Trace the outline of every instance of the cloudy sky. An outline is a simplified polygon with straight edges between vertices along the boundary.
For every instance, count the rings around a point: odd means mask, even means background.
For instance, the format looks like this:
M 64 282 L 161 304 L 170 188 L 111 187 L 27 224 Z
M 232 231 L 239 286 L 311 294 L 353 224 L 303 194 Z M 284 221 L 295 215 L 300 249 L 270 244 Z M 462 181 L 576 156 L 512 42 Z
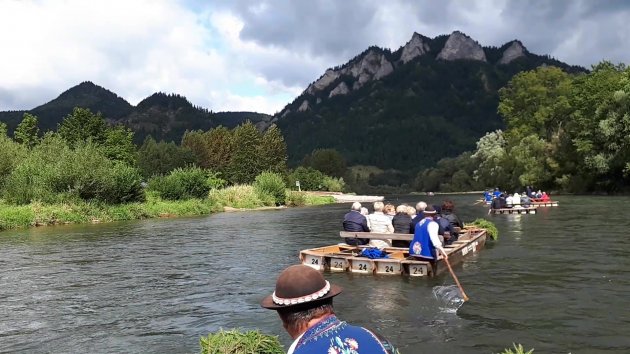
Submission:
M 486 0 L 287 0 L 265 1 L 226 0 L 222 1 L 180 0 L 0 0 L 0 110 L 31 109 L 54 98 L 67 89 L 83 81 L 91 81 L 116 93 L 134 105 L 156 91 L 185 95 L 193 104 L 217 111 L 243 110 L 273 113 L 280 110 L 329 67 L 342 64 L 371 45 L 397 49 L 410 39 L 414 31 L 432 37 L 459 29 L 484 45 L 498 46 L 513 39 L 520 39 L 531 52 L 551 55 L 563 61 L 588 67 L 602 60 L 630 63 L 630 1 L 618 0 Z

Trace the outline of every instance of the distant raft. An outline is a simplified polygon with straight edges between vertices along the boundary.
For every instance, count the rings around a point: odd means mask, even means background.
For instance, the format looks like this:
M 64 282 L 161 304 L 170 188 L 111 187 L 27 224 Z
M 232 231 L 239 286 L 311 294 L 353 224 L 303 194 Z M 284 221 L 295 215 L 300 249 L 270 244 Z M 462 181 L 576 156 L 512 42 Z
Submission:
M 408 248 L 389 247 L 382 249 L 388 258 L 370 258 L 360 256 L 363 250 L 371 247 L 367 246 L 354 246 L 343 244 L 334 245 L 302 250 L 299 255 L 301 263 L 320 271 L 339 272 L 348 272 L 373 275 L 404 275 L 415 277 L 435 276 L 449 271 L 442 258 L 432 262 L 409 256 Z M 473 229 L 464 229 L 460 234 L 458 240 L 444 247 L 448 255 L 449 262 L 452 266 L 461 263 L 464 259 L 476 254 L 484 247 L 488 232 L 484 229 L 475 228 Z M 342 231 L 339 236 L 346 238 L 392 239 L 412 241 L 413 234 L 384 234 Z
M 489 214 L 536 214 L 536 211 L 537 207 L 536 206 L 533 206 L 529 207 L 518 207 L 508 208 L 492 209 L 494 208 L 489 209 L 488 215 Z
M 532 206 L 545 207 L 556 207 L 559 205 L 558 201 L 532 201 L 531 204 Z

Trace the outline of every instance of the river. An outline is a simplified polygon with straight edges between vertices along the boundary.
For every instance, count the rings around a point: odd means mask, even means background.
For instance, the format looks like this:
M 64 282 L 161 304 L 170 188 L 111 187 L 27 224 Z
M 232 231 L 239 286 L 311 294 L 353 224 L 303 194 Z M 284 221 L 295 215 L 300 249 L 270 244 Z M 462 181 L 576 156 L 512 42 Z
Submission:
M 200 218 L 160 219 L 93 225 L 77 225 L 35 228 L 0 232 L 0 352 L 109 353 L 197 353 L 199 337 L 223 328 L 259 329 L 266 333 L 277 334 L 285 345 L 291 343 L 274 312 L 259 308 L 259 301 L 273 290 L 276 277 L 284 267 L 297 263 L 298 250 L 339 242 L 340 221 L 350 204 L 268 211 L 222 213 Z M 422 198 L 433 204 L 448 197 L 456 202 L 456 213 L 466 222 L 482 216 L 496 223 L 500 233 L 498 242 L 489 241 L 480 253 L 454 269 L 471 300 L 456 311 L 432 295 L 434 287 L 454 284 L 448 273 L 433 279 L 342 274 L 324 274 L 328 279 L 346 289 L 335 300 L 336 311 L 342 319 L 375 329 L 399 346 L 402 353 L 496 353 L 516 342 L 539 353 L 630 353 L 630 310 L 627 303 L 630 287 L 629 197 L 559 196 L 560 207 L 540 208 L 536 215 L 486 215 L 487 208 L 473 205 L 477 195 L 422 197 L 388 197 L 388 201 L 414 203 Z

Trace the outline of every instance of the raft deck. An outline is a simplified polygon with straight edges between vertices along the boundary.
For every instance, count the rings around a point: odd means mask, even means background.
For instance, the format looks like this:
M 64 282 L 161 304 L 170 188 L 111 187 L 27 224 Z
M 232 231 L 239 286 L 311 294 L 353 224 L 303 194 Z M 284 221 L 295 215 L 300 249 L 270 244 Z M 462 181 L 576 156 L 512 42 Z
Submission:
M 431 262 L 410 256 L 407 248 L 390 247 L 384 248 L 389 258 L 371 259 L 359 256 L 361 250 L 370 246 L 352 246 L 344 244 L 334 245 L 304 250 L 300 251 L 299 256 L 302 264 L 307 265 L 317 270 L 335 272 L 349 272 L 363 274 L 404 275 L 416 277 L 429 276 L 436 276 L 449 270 L 442 259 Z M 465 229 L 459 236 L 458 240 L 444 247 L 449 257 L 449 263 L 453 266 L 462 262 L 466 258 L 476 253 L 484 247 L 487 236 L 486 229 Z M 343 238 L 354 237 L 387 240 L 403 240 L 412 241 L 413 234 L 386 234 L 355 232 L 346 232 L 342 231 L 339 235 Z
M 537 207 L 533 206 L 531 207 L 526 207 L 528 208 L 522 207 L 507 208 L 495 209 L 490 208 L 488 214 L 535 214 L 536 212 Z

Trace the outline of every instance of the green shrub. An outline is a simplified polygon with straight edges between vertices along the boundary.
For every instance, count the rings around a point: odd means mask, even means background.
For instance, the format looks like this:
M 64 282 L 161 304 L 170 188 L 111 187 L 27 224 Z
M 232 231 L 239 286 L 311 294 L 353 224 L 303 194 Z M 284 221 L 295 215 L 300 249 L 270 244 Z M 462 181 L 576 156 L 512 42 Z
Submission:
M 7 201 L 17 204 L 27 204 L 35 200 L 47 203 L 59 203 L 80 200 L 94 200 L 113 204 L 143 200 L 144 196 L 140 182 L 139 173 L 135 168 L 119 163 L 113 162 L 104 156 L 100 148 L 93 144 L 77 144 L 76 148 L 70 149 L 64 141 L 55 135 L 49 134 L 44 137 L 41 143 L 32 149 L 24 159 L 20 162 L 6 179 L 4 194 Z
M 225 179 L 220 178 L 221 174 L 220 172 L 207 171 L 207 184 L 210 189 L 217 189 L 222 188 L 226 186 L 227 182 Z
M 468 225 L 472 225 L 487 230 L 487 234 L 494 240 L 497 240 L 499 235 L 498 230 L 493 222 L 487 220 L 482 218 L 478 218 Z
M 210 334 L 206 337 L 200 337 L 201 354 L 221 354 L 225 353 L 238 354 L 283 354 L 284 350 L 277 336 L 263 334 L 258 331 L 249 331 L 245 332 L 238 330 L 230 330 L 226 331 L 220 330 L 218 333 Z
M 301 166 L 293 171 L 289 176 L 290 184 L 294 186 L 296 181 L 299 181 L 302 190 L 313 191 L 322 190 L 323 184 L 324 174 L 319 171 L 309 167 L 308 168 Z
M 306 192 L 292 191 L 287 191 L 286 194 L 286 205 L 289 206 L 293 206 L 295 207 L 300 206 L 304 206 L 306 203 Z
M 260 207 L 265 205 L 253 186 L 247 185 L 236 185 L 221 189 L 211 190 L 209 194 L 209 198 L 211 202 L 219 205 L 222 207 L 227 206 L 237 208 L 253 208 Z
M 115 204 L 133 202 L 140 202 L 145 200 L 145 196 L 142 184 L 142 177 L 139 169 L 130 166 L 120 162 L 113 164 L 111 169 L 107 170 L 109 176 L 106 176 L 103 187 L 100 192 L 101 194 L 97 195 L 97 199 L 110 204 Z
M 525 350 L 521 344 L 517 344 L 519 345 L 513 343 L 513 346 L 514 350 L 510 349 L 512 348 L 507 348 L 502 352 L 499 354 L 529 354 L 533 353 L 534 349 L 528 350 L 530 351 L 525 351 Z
M 328 176 L 324 176 L 323 180 L 322 181 L 322 189 L 326 191 L 335 192 L 342 192 L 345 188 L 345 183 L 342 177 L 336 178 Z
M 10 174 L 19 162 L 23 160 L 28 150 L 22 145 L 15 142 L 5 135 L 0 134 L 0 189 L 2 188 L 6 179 Z
M 155 177 L 149 180 L 149 190 L 156 191 L 161 198 L 171 200 L 180 200 L 194 198 L 205 198 L 210 190 L 207 171 L 198 167 L 178 168 L 172 171 L 166 176 L 161 176 Z
M 271 196 L 272 198 L 271 204 L 284 205 L 286 200 L 286 186 L 282 176 L 280 174 L 272 172 L 263 172 L 255 178 L 254 186 L 259 195 L 262 199 L 266 199 L 265 196 Z

